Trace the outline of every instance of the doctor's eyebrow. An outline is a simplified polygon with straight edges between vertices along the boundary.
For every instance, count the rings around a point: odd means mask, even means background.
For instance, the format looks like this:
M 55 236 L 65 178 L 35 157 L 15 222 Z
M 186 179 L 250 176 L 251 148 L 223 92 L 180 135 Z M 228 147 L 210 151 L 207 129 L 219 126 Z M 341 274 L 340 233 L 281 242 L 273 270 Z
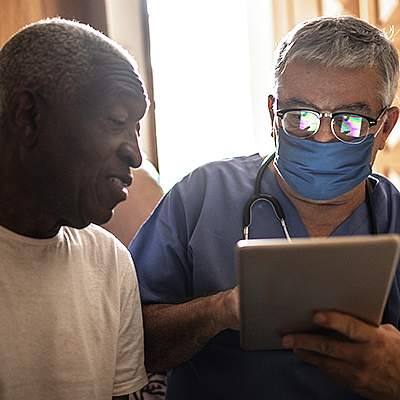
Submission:
M 279 99 L 278 101 L 278 109 L 287 108 L 301 108 L 318 110 L 317 106 L 304 100 L 296 98 L 292 98 L 284 102 L 281 102 L 285 105 L 284 106 L 280 105 Z
M 372 110 L 370 106 L 366 103 L 362 102 L 358 102 L 358 103 L 347 104 L 339 105 L 337 108 L 337 110 L 351 111 L 355 112 L 359 112 L 364 114 L 368 114 L 372 112 Z
M 319 111 L 328 111 L 332 112 L 349 111 L 368 115 L 372 112 L 371 108 L 367 103 L 363 102 L 359 102 L 347 104 L 342 104 L 338 106 L 333 110 L 322 110 L 314 104 L 301 99 L 296 98 L 292 98 L 284 102 L 284 107 L 279 105 L 278 109 L 287 108 L 302 108 L 314 110 Z

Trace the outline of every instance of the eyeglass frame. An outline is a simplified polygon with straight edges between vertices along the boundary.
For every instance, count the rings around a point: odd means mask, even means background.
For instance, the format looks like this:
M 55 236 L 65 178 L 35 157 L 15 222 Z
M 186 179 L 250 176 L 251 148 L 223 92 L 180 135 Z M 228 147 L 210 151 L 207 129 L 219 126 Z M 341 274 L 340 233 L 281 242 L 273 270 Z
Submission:
M 308 136 L 300 137 L 292 134 L 286 131 L 282 123 L 282 127 L 285 133 L 286 134 L 292 137 L 295 137 L 301 140 L 308 139 L 318 133 L 321 126 L 321 118 L 330 118 L 330 124 L 331 132 L 337 140 L 350 145 L 355 145 L 363 143 L 370 134 L 369 131 L 371 127 L 376 126 L 381 118 L 383 117 L 384 113 L 388 110 L 388 106 L 384 106 L 381 110 L 376 119 L 371 117 L 360 114 L 349 112 L 337 112 L 321 111 L 311 110 L 313 109 L 296 108 L 280 109 L 276 110 L 276 114 L 282 121 L 284 116 L 287 112 L 294 111 L 305 111 L 313 113 L 318 115 L 318 119 L 319 123 L 318 129 L 313 133 Z M 334 118 L 339 115 L 346 115 L 346 114 L 364 118 L 369 124 L 367 133 L 360 142 L 356 142 L 346 141 L 339 138 L 336 134 L 334 130 L 333 123 Z M 375 136 L 380 132 L 380 128 L 374 135 Z

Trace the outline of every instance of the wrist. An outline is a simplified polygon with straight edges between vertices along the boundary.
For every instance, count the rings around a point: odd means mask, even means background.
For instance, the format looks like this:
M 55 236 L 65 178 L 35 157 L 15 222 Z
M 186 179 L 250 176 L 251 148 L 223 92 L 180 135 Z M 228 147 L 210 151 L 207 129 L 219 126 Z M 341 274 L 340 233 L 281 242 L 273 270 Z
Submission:
M 235 288 L 219 293 L 215 296 L 218 296 L 217 302 L 217 322 L 219 331 L 226 329 L 239 329 L 240 326 L 239 309 L 238 288 L 236 286 Z

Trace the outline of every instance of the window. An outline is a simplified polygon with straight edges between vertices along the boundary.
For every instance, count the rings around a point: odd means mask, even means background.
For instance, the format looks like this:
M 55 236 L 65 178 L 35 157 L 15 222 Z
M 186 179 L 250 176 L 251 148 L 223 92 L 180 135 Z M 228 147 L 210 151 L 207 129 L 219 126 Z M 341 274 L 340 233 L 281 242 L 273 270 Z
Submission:
M 172 0 L 166 1 L 148 0 L 148 6 L 157 132 L 157 142 L 161 183 L 166 190 L 192 170 L 205 163 L 227 157 L 250 154 L 271 148 L 270 129 L 268 125 L 267 97 L 270 90 L 271 58 L 273 47 L 272 19 L 270 1 L 260 0 Z

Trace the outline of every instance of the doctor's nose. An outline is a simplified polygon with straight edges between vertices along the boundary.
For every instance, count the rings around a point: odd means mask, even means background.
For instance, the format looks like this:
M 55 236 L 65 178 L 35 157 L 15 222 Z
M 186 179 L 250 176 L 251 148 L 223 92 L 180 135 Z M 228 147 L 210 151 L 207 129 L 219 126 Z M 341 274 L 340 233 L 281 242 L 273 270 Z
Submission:
M 331 118 L 329 117 L 325 117 L 325 116 L 320 119 L 320 125 L 318 130 L 316 134 L 314 136 L 313 134 L 313 139 L 319 142 L 330 142 L 335 141 L 337 140 L 334 135 L 331 129 Z

